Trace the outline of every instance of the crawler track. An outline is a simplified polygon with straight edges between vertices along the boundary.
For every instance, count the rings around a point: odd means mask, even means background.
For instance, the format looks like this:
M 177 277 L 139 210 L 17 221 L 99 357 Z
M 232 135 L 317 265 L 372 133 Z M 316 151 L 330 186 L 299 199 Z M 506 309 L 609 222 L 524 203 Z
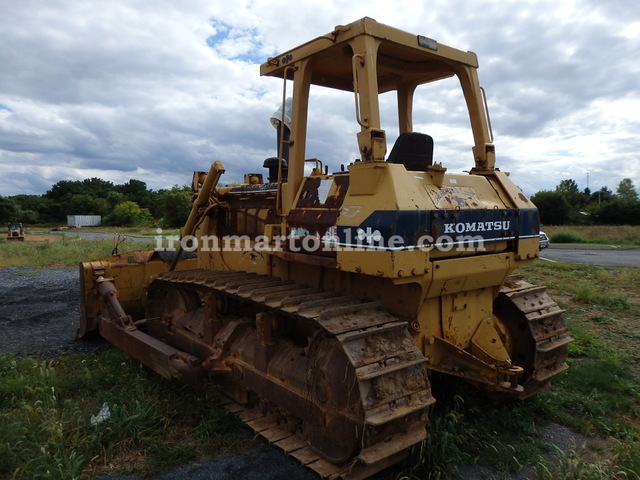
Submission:
M 573 340 L 568 334 L 568 329 L 562 317 L 563 311 L 546 292 L 546 287 L 532 285 L 515 276 L 508 279 L 495 302 L 495 312 L 509 330 L 512 341 L 511 351 L 513 363 L 524 367 L 524 371 L 519 381 L 525 390 L 517 398 L 526 398 L 548 387 L 552 377 L 568 368 L 566 361 L 568 354 L 568 346 Z
M 194 322 L 206 299 L 216 297 L 216 305 L 224 305 L 228 313 L 218 317 L 219 323 L 210 339 L 210 349 L 203 348 L 200 354 L 193 352 L 211 372 L 221 374 L 223 389 L 229 396 L 227 406 L 256 431 L 323 477 L 364 478 L 398 461 L 408 448 L 424 439 L 428 407 L 435 401 L 431 394 L 425 359 L 408 332 L 407 324 L 386 311 L 376 302 L 366 303 L 355 297 L 251 273 L 196 270 L 161 273 L 150 287 L 150 310 L 157 320 L 162 309 L 175 312 L 157 321 L 157 330 L 171 338 L 188 338 L 199 346 L 207 336 L 206 329 Z M 185 326 L 179 337 L 172 337 L 171 331 Z M 248 395 L 238 395 L 238 387 Z M 270 323 L 266 331 L 261 325 Z

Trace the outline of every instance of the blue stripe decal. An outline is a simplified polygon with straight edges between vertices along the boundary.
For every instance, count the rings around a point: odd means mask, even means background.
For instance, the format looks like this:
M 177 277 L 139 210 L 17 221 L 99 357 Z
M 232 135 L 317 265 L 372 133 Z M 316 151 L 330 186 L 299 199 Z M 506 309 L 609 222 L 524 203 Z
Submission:
M 358 226 L 338 226 L 332 238 L 326 243 L 346 247 L 353 247 L 389 250 L 402 250 L 427 246 L 466 244 L 471 241 L 480 242 L 491 242 L 539 237 L 539 218 L 537 209 L 501 209 L 475 210 L 399 211 L 377 210 Z

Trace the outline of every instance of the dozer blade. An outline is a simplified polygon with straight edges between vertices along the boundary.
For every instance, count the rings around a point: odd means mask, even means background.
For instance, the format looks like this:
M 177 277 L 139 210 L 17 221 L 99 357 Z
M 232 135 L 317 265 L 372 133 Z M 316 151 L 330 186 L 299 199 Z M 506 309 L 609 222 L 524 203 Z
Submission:
M 80 308 L 80 324 L 76 335 L 77 339 L 98 335 L 98 317 L 103 306 L 103 300 L 98 293 L 95 287 L 95 281 L 100 277 L 111 279 L 118 287 L 118 299 L 124 310 L 135 319 L 143 318 L 146 305 L 146 292 L 150 283 L 158 274 L 169 270 L 171 262 L 174 257 L 174 252 L 148 250 L 116 255 L 89 262 L 84 262 L 79 264 L 81 297 Z M 193 254 L 183 254 L 179 263 L 177 263 L 176 269 L 194 268 L 197 260 Z

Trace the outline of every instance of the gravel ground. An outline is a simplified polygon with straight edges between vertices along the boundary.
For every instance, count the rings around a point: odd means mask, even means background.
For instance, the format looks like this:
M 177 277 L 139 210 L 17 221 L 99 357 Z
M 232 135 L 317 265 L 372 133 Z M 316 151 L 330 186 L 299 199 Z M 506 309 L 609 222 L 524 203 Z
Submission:
M 246 454 L 233 456 L 224 454 L 213 458 L 206 458 L 155 476 L 153 480 L 273 480 L 319 480 L 319 476 L 299 463 L 293 457 L 289 457 L 275 449 L 265 451 L 265 447 L 257 447 L 252 451 Z M 139 476 L 111 474 L 100 476 L 97 480 L 141 480 Z
M 0 355 L 9 353 L 50 356 L 81 351 L 90 351 L 100 342 L 87 342 L 74 340 L 78 324 L 79 292 L 79 273 L 77 267 L 25 268 L 6 267 L 0 270 Z
M 78 307 L 80 299 L 78 267 L 23 268 L 6 267 L 0 269 L 0 355 L 9 353 L 44 356 L 48 357 L 78 352 L 91 352 L 106 346 L 102 340 L 86 341 L 75 340 L 79 314 Z M 234 456 L 221 455 L 214 458 L 202 459 L 192 464 L 156 476 L 154 480 L 221 480 L 241 478 L 247 480 L 317 480 L 318 476 L 275 448 L 271 450 L 260 442 L 250 454 Z M 550 445 L 555 445 L 562 450 L 586 444 L 586 438 L 576 434 L 567 428 L 556 424 L 550 424 L 539 429 L 539 438 Z M 461 478 L 471 480 L 523 480 L 535 477 L 534 472 L 525 470 L 506 477 L 481 465 L 461 466 Z M 140 480 L 135 476 L 112 474 L 102 476 L 99 480 Z M 373 477 L 380 479 L 394 478 L 398 473 L 391 469 Z M 248 440 L 252 436 L 247 428 Z

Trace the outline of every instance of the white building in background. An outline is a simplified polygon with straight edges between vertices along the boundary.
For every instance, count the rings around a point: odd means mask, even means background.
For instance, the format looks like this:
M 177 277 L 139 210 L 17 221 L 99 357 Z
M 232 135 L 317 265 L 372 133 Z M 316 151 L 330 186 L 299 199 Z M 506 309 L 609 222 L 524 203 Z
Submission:
M 70 227 L 79 228 L 89 226 L 97 226 L 101 225 L 101 215 L 67 215 L 67 226 Z

